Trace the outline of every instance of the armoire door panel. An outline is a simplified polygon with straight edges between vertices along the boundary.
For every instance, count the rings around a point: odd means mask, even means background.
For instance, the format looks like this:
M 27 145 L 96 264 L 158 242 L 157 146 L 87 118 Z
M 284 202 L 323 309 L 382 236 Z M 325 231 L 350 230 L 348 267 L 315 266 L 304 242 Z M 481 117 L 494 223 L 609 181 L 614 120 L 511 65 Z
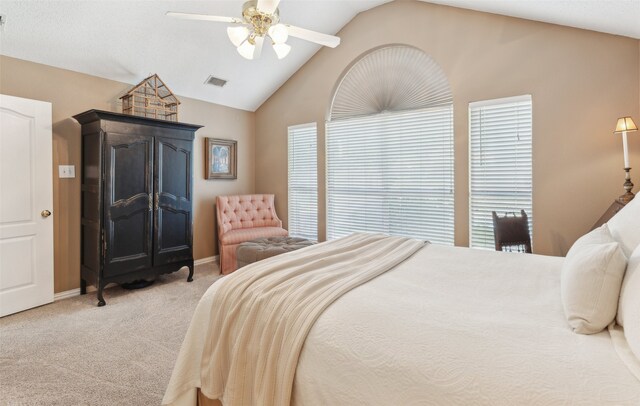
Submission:
M 105 137 L 105 170 L 104 213 L 106 252 L 104 270 L 106 275 L 116 275 L 152 266 L 153 206 L 153 137 L 129 134 L 107 133 Z
M 177 249 L 181 250 L 185 248 L 189 248 L 189 240 L 188 242 L 190 223 L 190 217 L 189 213 L 171 210 L 171 208 L 165 208 L 160 211 L 158 221 L 161 230 L 165 231 L 162 235 L 162 245 L 159 251 L 162 252 L 166 252 Z
M 163 193 L 175 196 L 179 196 L 189 198 L 189 182 L 185 180 L 188 179 L 190 168 L 191 153 L 190 148 L 187 150 L 178 146 L 179 140 L 173 140 L 159 139 L 159 149 L 161 153 L 161 160 L 162 164 L 159 168 L 159 175 L 162 179 L 162 189 Z
M 155 219 L 155 229 L 154 264 L 159 265 L 182 259 L 192 258 L 192 153 L 192 143 L 188 141 L 156 137 L 155 146 L 155 164 L 157 177 L 155 186 L 157 203 Z
M 140 230 L 147 229 L 147 215 L 146 211 L 138 211 L 129 216 L 117 218 L 112 224 L 113 229 L 111 231 L 113 238 L 113 242 L 109 247 L 111 254 L 111 263 L 121 262 L 136 259 L 143 259 L 148 258 L 148 249 L 145 238 L 141 238 Z
M 149 194 L 148 183 L 150 176 L 147 167 L 149 164 L 148 150 L 151 140 L 139 142 L 135 142 L 131 140 L 132 143 L 117 145 L 113 146 L 111 158 L 112 164 L 112 169 L 115 174 L 126 174 L 126 176 L 115 176 L 113 184 L 113 195 L 114 201 L 125 201 L 139 194 Z

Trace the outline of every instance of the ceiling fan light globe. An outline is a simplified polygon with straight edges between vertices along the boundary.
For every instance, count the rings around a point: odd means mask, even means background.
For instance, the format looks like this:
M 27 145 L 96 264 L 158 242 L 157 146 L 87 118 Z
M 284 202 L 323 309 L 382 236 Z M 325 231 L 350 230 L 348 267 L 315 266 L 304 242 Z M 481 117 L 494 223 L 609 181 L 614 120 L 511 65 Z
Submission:
M 291 49 L 291 46 L 283 43 L 279 44 L 277 44 L 277 43 L 273 45 L 274 50 L 278 58 L 278 59 L 282 59 L 286 57 L 289 53 Z
M 277 24 L 270 27 L 268 31 L 269 35 L 275 44 L 282 44 L 286 42 L 289 36 L 287 27 L 283 24 Z
M 227 33 L 230 40 L 234 45 L 234 46 L 239 47 L 246 40 L 250 33 L 247 27 L 242 26 L 240 27 L 227 27 Z
M 237 49 L 238 53 L 245 58 L 251 61 L 254 57 L 255 45 L 250 43 L 248 40 L 242 43 Z

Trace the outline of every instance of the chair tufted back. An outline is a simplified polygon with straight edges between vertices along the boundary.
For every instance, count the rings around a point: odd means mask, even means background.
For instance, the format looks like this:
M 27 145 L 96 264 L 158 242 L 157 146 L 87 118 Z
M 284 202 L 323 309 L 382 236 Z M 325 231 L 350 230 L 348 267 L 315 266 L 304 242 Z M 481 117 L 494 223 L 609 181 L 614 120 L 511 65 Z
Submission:
M 216 200 L 217 206 L 217 217 L 219 233 L 221 234 L 234 229 L 261 227 L 282 227 L 282 222 L 277 216 L 275 210 L 273 194 L 261 194 L 253 195 L 218 196 Z

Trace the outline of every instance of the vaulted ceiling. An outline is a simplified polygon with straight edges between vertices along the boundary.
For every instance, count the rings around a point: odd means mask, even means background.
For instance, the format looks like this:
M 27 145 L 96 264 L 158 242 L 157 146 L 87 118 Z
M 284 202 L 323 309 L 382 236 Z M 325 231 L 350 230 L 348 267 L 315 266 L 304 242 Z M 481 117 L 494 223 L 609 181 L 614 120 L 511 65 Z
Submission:
M 254 111 L 318 51 L 320 46 L 294 38 L 288 39 L 292 49 L 287 58 L 279 60 L 268 46 L 258 60 L 247 60 L 241 57 L 228 39 L 224 23 L 179 20 L 166 17 L 166 11 L 176 11 L 240 17 L 243 0 L 187 0 L 183 1 L 101 0 L 30 1 L 22 0 L 1 0 L 0 12 L 7 21 L 0 29 L 0 54 L 133 84 L 156 72 L 176 94 L 250 111 Z M 635 0 L 428 0 L 431 2 L 595 30 L 636 38 L 640 38 L 640 0 Z M 359 13 L 385 3 L 390 0 L 282 0 L 279 9 L 282 22 L 334 35 Z M 229 81 L 223 88 L 203 84 L 210 75 Z

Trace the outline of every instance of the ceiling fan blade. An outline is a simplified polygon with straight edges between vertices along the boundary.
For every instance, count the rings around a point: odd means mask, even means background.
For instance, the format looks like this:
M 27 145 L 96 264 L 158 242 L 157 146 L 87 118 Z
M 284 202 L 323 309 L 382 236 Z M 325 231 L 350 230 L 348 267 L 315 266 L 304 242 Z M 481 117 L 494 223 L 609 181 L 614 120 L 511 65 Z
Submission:
M 269 14 L 273 14 L 277 8 L 280 1 L 281 0 L 258 0 L 256 8 L 261 12 Z
M 165 14 L 171 17 L 190 20 L 200 20 L 216 22 L 233 23 L 243 23 L 242 19 L 232 17 L 216 16 L 201 14 L 193 14 L 189 13 L 173 12 L 170 11 Z
M 257 59 L 260 58 L 263 46 L 264 40 L 264 36 L 256 36 L 254 40 L 255 42 L 255 46 L 254 50 L 253 59 Z
M 333 48 L 337 47 L 340 43 L 340 38 L 336 36 L 325 34 L 294 26 L 287 25 L 289 37 L 290 36 L 298 38 L 319 44 L 325 46 Z

